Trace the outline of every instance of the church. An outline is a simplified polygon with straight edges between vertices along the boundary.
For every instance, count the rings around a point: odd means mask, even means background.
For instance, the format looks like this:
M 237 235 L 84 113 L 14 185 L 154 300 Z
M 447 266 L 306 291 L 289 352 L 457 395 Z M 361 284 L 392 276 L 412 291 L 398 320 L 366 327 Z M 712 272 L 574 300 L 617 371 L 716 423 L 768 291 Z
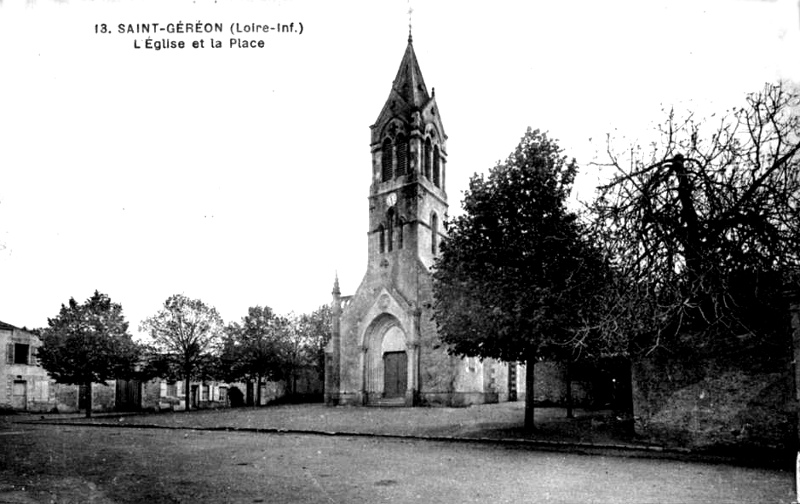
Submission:
M 431 268 L 445 232 L 443 224 L 448 208 L 446 189 L 447 169 L 447 139 L 433 89 L 428 93 L 409 34 L 408 43 L 387 100 L 371 128 L 372 167 L 368 203 L 369 218 L 367 271 L 355 293 L 349 297 L 341 295 L 337 276 L 332 293 L 332 337 L 326 349 L 325 382 L 325 400 L 328 405 L 419 406 L 437 405 L 456 406 L 514 400 L 524 394 L 524 370 L 516 364 L 451 356 L 439 339 L 433 315 L 433 305 Z

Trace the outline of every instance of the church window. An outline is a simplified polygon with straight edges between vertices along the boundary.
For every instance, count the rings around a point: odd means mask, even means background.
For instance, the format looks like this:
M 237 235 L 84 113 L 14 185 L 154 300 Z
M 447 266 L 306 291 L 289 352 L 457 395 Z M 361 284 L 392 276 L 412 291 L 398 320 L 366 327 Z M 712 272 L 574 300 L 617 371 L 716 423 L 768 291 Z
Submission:
M 440 158 L 440 182 L 439 187 L 443 190 L 445 190 L 445 179 L 446 163 L 444 158 Z
M 385 249 L 385 233 L 384 226 L 381 224 L 378 229 L 379 239 L 379 251 L 380 253 L 384 253 Z
M 440 152 L 438 146 L 435 146 L 433 153 L 433 182 L 436 187 L 440 187 Z
M 387 223 L 388 245 L 388 252 L 392 252 L 393 248 L 394 218 L 394 209 L 390 208 L 387 212 Z
M 399 218 L 401 219 L 398 219 L 398 249 L 402 249 L 404 245 L 404 228 L 405 222 L 403 218 Z
M 437 255 L 437 248 L 438 226 L 438 217 L 434 212 L 431 216 L 430 226 L 431 228 L 431 252 L 433 255 Z
M 381 157 L 381 177 L 383 182 L 390 180 L 392 177 L 393 172 L 392 167 L 393 156 L 392 155 L 392 145 L 391 140 L 387 138 L 383 143 Z
M 431 142 L 428 137 L 425 142 L 424 157 L 424 176 L 429 179 L 431 178 L 431 164 L 432 150 L 432 146 Z
M 408 169 L 407 165 L 408 163 L 408 143 L 403 135 L 398 135 L 396 142 L 396 147 L 397 168 L 396 166 L 395 176 L 401 176 L 406 174 Z

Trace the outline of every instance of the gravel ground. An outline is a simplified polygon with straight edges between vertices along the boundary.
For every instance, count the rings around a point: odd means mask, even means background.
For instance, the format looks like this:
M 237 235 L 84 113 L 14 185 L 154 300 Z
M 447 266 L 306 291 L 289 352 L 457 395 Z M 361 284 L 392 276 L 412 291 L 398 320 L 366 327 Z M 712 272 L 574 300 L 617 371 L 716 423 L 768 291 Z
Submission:
M 587 503 L 729 503 L 793 503 L 793 474 L 785 470 L 740 467 L 719 464 L 561 453 L 514 445 L 350 436 L 333 436 L 136 428 L 131 426 L 57 425 L 50 423 L 14 423 L 12 429 L 0 432 L 0 503 L 33 504 L 93 503 L 98 504 L 193 504 L 246 503 L 361 504 L 389 503 L 462 504 L 547 502 L 557 504 Z
M 535 413 L 535 428 L 533 432 L 524 431 L 524 402 L 511 402 L 462 408 L 330 407 L 318 404 L 282 405 L 257 408 L 239 408 L 125 415 L 99 415 L 87 420 L 80 414 L 58 415 L 18 415 L 5 418 L 6 424 L 10 421 L 60 422 L 148 426 L 181 429 L 279 430 L 286 431 L 391 436 L 501 440 L 519 441 L 566 449 L 584 449 L 594 447 L 637 451 L 637 455 L 672 456 L 759 465 L 786 467 L 793 466 L 793 454 L 788 452 L 762 451 L 732 447 L 692 452 L 681 446 L 664 445 L 630 435 L 615 420 L 610 411 L 575 410 L 573 419 L 567 419 L 564 408 L 536 408 Z M 0 416 L 0 430 L 4 419 Z

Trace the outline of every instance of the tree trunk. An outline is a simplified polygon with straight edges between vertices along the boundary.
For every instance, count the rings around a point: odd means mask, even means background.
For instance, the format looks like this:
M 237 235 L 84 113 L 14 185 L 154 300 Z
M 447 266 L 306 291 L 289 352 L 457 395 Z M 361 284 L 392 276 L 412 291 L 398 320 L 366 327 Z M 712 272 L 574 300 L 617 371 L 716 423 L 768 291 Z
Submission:
M 86 418 L 91 418 L 92 414 L 92 382 L 90 381 L 86 383 L 86 412 L 85 414 Z
M 697 213 L 693 200 L 694 184 L 690 179 L 685 166 L 685 157 L 681 154 L 676 154 L 673 159 L 673 168 L 678 180 L 678 195 L 680 206 L 681 220 L 685 230 L 683 235 L 677 235 L 682 244 L 685 252 L 686 266 L 691 281 L 696 280 L 700 272 L 701 251 L 700 232 Z
M 260 374 L 256 374 L 256 401 L 255 405 L 256 407 L 261 406 L 262 402 L 261 381 L 261 376 Z
M 190 380 L 189 375 L 190 374 L 186 373 L 186 377 L 184 380 L 184 389 L 185 407 L 185 411 L 189 411 L 191 408 L 191 397 Z
M 616 413 L 623 423 L 623 428 L 626 434 L 633 435 L 635 430 L 632 382 L 632 364 L 630 360 L 624 359 L 619 367 L 620 371 L 617 377 L 617 395 L 615 407 Z
M 531 432 L 534 428 L 534 371 L 535 359 L 529 356 L 526 360 L 526 380 L 525 403 L 525 412 L 524 429 Z
M 572 367 L 570 362 L 567 362 L 566 365 L 566 405 L 567 409 L 566 414 L 567 418 L 574 418 L 573 409 L 572 384 Z

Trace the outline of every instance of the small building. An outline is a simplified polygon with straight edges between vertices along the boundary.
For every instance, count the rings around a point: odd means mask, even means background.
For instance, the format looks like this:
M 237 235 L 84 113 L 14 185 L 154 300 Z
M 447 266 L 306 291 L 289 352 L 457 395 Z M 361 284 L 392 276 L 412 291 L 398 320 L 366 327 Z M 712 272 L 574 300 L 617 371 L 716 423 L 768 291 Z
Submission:
M 4 322 L 0 322 L 0 411 L 73 413 L 86 409 L 86 386 L 56 383 L 38 361 L 36 355 L 42 343 L 38 336 L 29 330 L 19 328 Z M 120 379 L 92 385 L 92 409 L 97 412 L 116 411 L 141 411 L 186 410 L 184 382 L 156 378 L 148 381 Z M 247 388 L 246 384 L 229 384 L 213 381 L 190 382 L 190 395 L 191 409 L 217 408 L 244 404 L 244 392 Z M 283 397 L 287 392 L 284 382 L 267 382 L 262 385 L 262 405 Z M 304 371 L 295 384 L 297 392 L 309 396 L 319 392 L 322 386 L 318 383 L 310 383 Z
M 156 378 L 145 382 L 141 382 L 137 380 L 117 380 L 118 392 L 117 397 L 118 401 L 117 409 L 131 411 L 148 410 L 152 411 L 175 410 L 186 410 L 185 391 L 185 382 Z M 190 382 L 190 409 L 229 407 L 228 392 L 230 385 L 213 381 L 204 381 L 200 382 Z M 133 393 L 123 394 L 120 388 L 133 389 Z M 132 398 L 123 402 L 125 396 Z
M 84 407 L 85 389 L 76 385 L 57 384 L 50 376 L 45 369 L 40 366 L 36 357 L 37 350 L 42 344 L 38 336 L 28 330 L 19 328 L 4 322 L 0 322 L 0 398 L 0 410 L 7 410 L 37 412 L 72 412 Z M 98 411 L 113 410 L 115 403 L 114 384 L 96 384 L 92 387 L 93 399 L 93 409 Z
M 48 409 L 52 408 L 50 400 L 50 377 L 44 369 L 37 365 L 36 356 L 36 349 L 42 345 L 39 338 L 27 330 L 18 328 L 5 322 L 0 322 L 0 351 L 4 352 L 0 365 L 0 408 L 18 410 L 18 411 Z

